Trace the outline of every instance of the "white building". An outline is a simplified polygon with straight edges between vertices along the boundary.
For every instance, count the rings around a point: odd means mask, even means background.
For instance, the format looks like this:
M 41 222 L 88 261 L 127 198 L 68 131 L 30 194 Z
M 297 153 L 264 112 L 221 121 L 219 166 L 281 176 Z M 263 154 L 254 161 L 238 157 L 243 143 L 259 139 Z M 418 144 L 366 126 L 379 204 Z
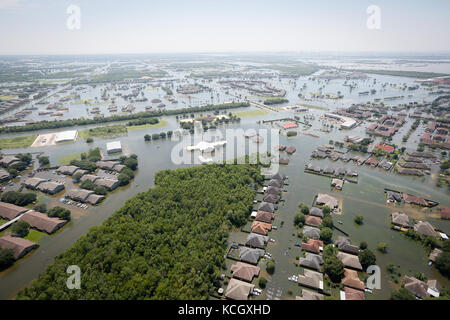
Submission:
M 116 141 L 112 142 L 108 142 L 106 146 L 107 152 L 108 154 L 122 152 L 121 142 L 119 141 Z
M 57 133 L 55 138 L 55 142 L 57 143 L 59 142 L 74 141 L 76 140 L 78 132 L 76 131 L 78 130 L 68 130 L 70 131 L 65 131 Z

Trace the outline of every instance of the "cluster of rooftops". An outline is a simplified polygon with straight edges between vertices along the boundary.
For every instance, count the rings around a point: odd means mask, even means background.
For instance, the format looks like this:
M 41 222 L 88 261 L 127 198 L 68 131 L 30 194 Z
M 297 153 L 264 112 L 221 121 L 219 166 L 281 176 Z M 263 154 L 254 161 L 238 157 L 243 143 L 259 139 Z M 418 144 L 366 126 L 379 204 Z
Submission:
M 22 207 L 0 201 L 0 217 L 13 222 L 20 220 L 27 222 L 31 227 L 43 232 L 50 234 L 53 233 L 69 221 L 53 217 L 49 217 L 48 215 Z M 31 241 L 22 238 L 9 235 L 5 235 L 0 238 L 0 247 L 13 250 L 14 259 L 19 259 L 38 245 Z

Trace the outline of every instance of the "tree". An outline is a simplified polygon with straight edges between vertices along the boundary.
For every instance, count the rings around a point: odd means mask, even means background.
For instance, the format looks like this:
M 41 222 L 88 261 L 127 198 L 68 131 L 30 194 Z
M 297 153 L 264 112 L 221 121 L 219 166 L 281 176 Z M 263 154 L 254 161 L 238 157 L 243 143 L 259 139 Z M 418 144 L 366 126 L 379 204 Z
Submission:
M 329 277 L 331 281 L 335 283 L 339 283 L 341 280 L 343 276 L 345 271 L 343 262 L 340 260 L 335 256 L 330 256 L 324 259 L 324 271 Z
M 2 194 L 1 201 L 11 203 L 20 206 L 25 206 L 36 201 L 36 194 L 34 193 L 26 192 L 28 193 L 23 193 L 15 191 L 7 191 Z
M 325 227 L 330 228 L 330 229 L 334 227 L 333 221 L 331 217 L 332 216 L 326 216 L 322 219 L 322 223 L 323 227 Z
M 47 211 L 46 204 L 44 203 L 40 203 L 36 204 L 33 208 L 33 210 L 37 211 L 41 213 L 45 213 Z
M 326 227 L 325 227 L 321 229 L 320 234 L 320 239 L 326 243 L 330 243 L 332 238 L 332 230 L 330 228 Z
M 40 166 L 44 166 L 49 164 L 50 163 L 49 158 L 48 156 L 40 156 L 39 158 L 39 162 Z
M 136 170 L 136 169 L 138 165 L 138 161 L 132 158 L 129 158 L 124 161 L 124 165 L 131 169 L 132 170 Z
M 266 271 L 270 274 L 272 275 L 274 273 L 275 269 L 275 261 L 272 259 L 268 261 L 266 265 Z
M 330 214 L 331 212 L 331 210 L 329 206 L 325 205 L 322 209 L 322 211 L 324 215 L 325 216 Z
M 411 294 L 408 290 L 404 288 L 401 288 L 397 291 L 393 291 L 391 294 L 391 300 L 416 300 L 415 296 Z
M 71 211 L 67 209 L 58 206 L 51 208 L 47 213 L 49 217 L 56 217 L 60 219 L 66 220 L 70 220 L 71 218 Z
M 92 137 L 88 137 L 86 140 L 86 143 L 93 143 L 94 139 Z
M 259 281 L 258 282 L 260 288 L 263 289 L 266 287 L 267 281 L 264 277 L 260 277 Z
M 363 217 L 362 215 L 356 215 L 354 219 L 354 222 L 359 225 L 362 225 L 363 223 L 364 218 Z
M 358 256 L 361 264 L 365 270 L 368 266 L 373 265 L 374 265 L 376 261 L 376 257 L 373 253 L 373 252 L 368 249 L 363 249 L 365 250 L 361 250 Z
M 83 175 L 81 172 L 75 172 L 77 173 L 73 174 L 72 178 L 74 179 L 72 180 L 79 181 Z
M 297 212 L 294 217 L 294 225 L 298 227 L 302 227 L 304 225 L 305 221 L 305 217 L 303 213 L 299 212 Z
M 11 230 L 13 236 L 22 237 L 22 238 L 28 235 L 30 227 L 30 225 L 26 222 L 22 220 L 19 220 L 12 225 Z
M 383 253 L 387 253 L 387 244 L 383 242 L 382 242 L 378 244 L 377 249 L 379 251 Z
M 118 177 L 119 184 L 123 186 L 129 184 L 129 183 L 131 179 L 129 175 L 128 177 L 128 175 L 124 173 L 120 173 Z
M 359 246 L 360 249 L 363 250 L 367 248 L 368 246 L 366 242 L 364 241 L 362 241 Z
M 151 136 L 149 134 L 145 134 L 147 135 L 144 135 L 144 140 L 147 141 L 151 141 Z
M 304 215 L 308 215 L 309 213 L 309 207 L 306 205 L 302 204 L 301 207 L 301 211 Z
M 13 250 L 11 249 L 5 249 L 1 247 L 0 248 L 0 271 L 7 269 L 10 266 L 14 263 L 14 257 Z
M 97 195 L 105 195 L 107 194 L 107 190 L 106 187 L 102 186 L 95 186 L 93 190 Z
M 439 272 L 443 275 L 448 278 L 450 278 L 450 252 L 448 251 L 443 251 L 443 252 L 439 254 L 435 261 L 435 265 Z

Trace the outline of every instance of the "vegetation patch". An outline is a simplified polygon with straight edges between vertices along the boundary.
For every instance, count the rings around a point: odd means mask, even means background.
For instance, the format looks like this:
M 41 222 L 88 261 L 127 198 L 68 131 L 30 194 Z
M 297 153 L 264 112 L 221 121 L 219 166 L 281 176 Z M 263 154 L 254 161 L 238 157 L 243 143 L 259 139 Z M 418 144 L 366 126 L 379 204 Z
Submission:
M 234 114 L 236 116 L 240 118 L 246 117 L 257 116 L 261 116 L 266 115 L 270 113 L 270 111 L 263 109 L 256 109 L 258 110 L 253 110 L 238 112 Z
M 76 153 L 71 153 L 73 154 L 67 154 L 63 156 L 58 160 L 58 164 L 68 164 L 73 160 L 80 160 L 80 154 Z
M 79 136 L 84 139 L 86 140 L 89 138 L 97 137 L 104 138 L 108 138 L 115 137 L 128 134 L 127 133 L 127 127 L 123 125 L 114 125 L 110 126 L 106 126 L 93 128 L 84 130 L 80 132 L 79 131 Z
M 256 190 L 250 188 L 252 181 L 261 184 L 263 180 L 258 166 L 244 165 L 212 165 L 160 171 L 155 176 L 155 187 L 132 198 L 101 225 L 93 227 L 65 252 L 56 257 L 54 264 L 50 265 L 40 276 L 18 294 L 18 299 L 200 299 L 207 299 L 219 282 L 223 264 L 229 230 L 233 227 L 245 224 L 251 211 Z M 77 264 L 83 271 L 80 279 L 84 290 L 69 290 L 66 285 L 67 277 L 67 266 Z
M 0 149 L 6 149 L 25 148 L 30 147 L 36 139 L 38 135 L 28 135 L 26 136 L 21 136 L 9 138 L 4 138 L 0 139 Z

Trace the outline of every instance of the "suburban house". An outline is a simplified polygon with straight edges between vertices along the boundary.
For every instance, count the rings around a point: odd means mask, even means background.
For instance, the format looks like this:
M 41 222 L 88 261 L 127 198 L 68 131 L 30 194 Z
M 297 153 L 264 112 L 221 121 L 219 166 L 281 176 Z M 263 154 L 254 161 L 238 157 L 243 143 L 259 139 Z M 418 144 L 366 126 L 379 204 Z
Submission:
M 344 266 L 350 268 L 358 270 L 362 270 L 362 267 L 360 262 L 358 256 L 355 255 L 342 252 L 340 252 L 337 254 L 337 258 L 343 262 Z
M 37 188 L 41 182 L 42 183 L 47 181 L 49 180 L 41 178 L 35 177 L 31 178 L 29 178 L 25 180 L 24 185 L 26 188 L 34 190 L 37 189 Z
M 0 238 L 0 246 L 4 249 L 11 249 L 13 252 L 13 256 L 15 260 L 19 259 L 38 246 L 37 244 L 28 240 L 18 237 L 14 237 L 9 235 L 5 235 Z
M 9 180 L 11 177 L 8 171 L 7 171 L 2 168 L 0 168 L 0 182 L 3 182 Z
M 429 236 L 434 237 L 436 236 L 436 232 L 434 229 L 434 228 L 429 222 L 425 221 L 420 221 L 414 225 L 414 230 L 420 234 L 424 236 Z
M 399 212 L 395 212 L 393 213 L 392 214 L 392 224 L 399 226 L 399 227 L 408 228 L 410 227 L 409 222 L 409 218 L 405 213 Z
M 430 253 L 429 257 L 429 261 L 433 262 L 434 263 L 436 259 L 443 251 L 437 248 L 436 248 Z
M 320 290 L 323 290 L 323 274 L 318 272 L 306 269 L 303 270 L 303 275 L 299 274 L 298 279 L 298 284 L 307 287 Z
M 245 244 L 246 246 L 254 248 L 264 249 L 266 242 L 267 244 L 268 238 L 269 237 L 254 233 L 250 233 L 247 237 Z
M 97 167 L 101 169 L 112 171 L 120 172 L 125 166 L 116 161 L 100 161 L 96 162 Z
M 279 195 L 271 194 L 266 194 L 265 196 L 264 194 L 263 201 L 265 202 L 272 203 L 270 204 L 275 204 L 280 200 L 280 196 Z
M 302 231 L 303 235 L 304 235 L 309 238 L 318 239 L 320 238 L 320 229 L 319 229 L 315 227 L 308 226 L 304 226 Z
M 106 197 L 99 195 L 97 195 L 92 191 L 81 189 L 70 189 L 65 195 L 66 197 L 73 200 L 81 202 L 86 202 L 94 205 L 98 203 L 104 199 Z
M 355 289 L 345 286 L 344 289 L 344 291 L 340 291 L 340 296 L 341 300 L 365 300 L 365 296 L 363 291 Z
M 258 211 L 255 220 L 258 221 L 259 221 L 267 223 L 271 223 L 272 219 L 274 219 L 274 213 L 263 211 Z
M 37 186 L 37 190 L 38 190 L 45 193 L 51 194 L 55 194 L 65 189 L 65 187 L 63 183 L 61 183 L 53 181 L 46 181 L 41 183 Z
M 243 281 L 232 278 L 229 282 L 226 291 L 225 295 L 227 299 L 236 300 L 247 300 L 249 295 L 251 294 L 255 286 L 251 284 Z
M 26 212 L 28 209 L 8 203 L 0 201 L 0 217 L 9 220 L 11 220 L 15 218 L 21 214 Z
M 324 300 L 324 296 L 322 294 L 312 291 L 304 289 L 302 289 L 302 296 L 296 296 L 296 300 Z
M 96 175 L 88 174 L 86 174 L 81 177 L 80 181 L 83 182 L 87 180 L 92 181 L 90 182 L 94 182 L 98 179 L 100 179 L 100 177 Z
M 338 190 L 342 190 L 344 184 L 344 180 L 340 179 L 338 179 L 334 178 L 333 180 L 332 178 L 331 186 L 336 188 Z
M 338 203 L 337 199 L 327 194 L 318 193 L 316 200 L 316 204 L 320 205 L 321 206 L 328 206 L 331 210 L 335 209 L 338 207 Z
M 283 181 L 286 177 L 285 175 L 278 172 L 278 173 L 275 174 L 270 177 L 271 181 L 273 179 Z
M 259 212 L 260 211 L 264 211 L 273 213 L 276 210 L 276 206 L 274 204 L 266 202 L 261 202 L 258 207 Z
M 323 218 L 324 216 L 322 209 L 321 209 L 317 207 L 311 207 L 309 214 L 309 215 L 313 216 L 317 216 L 318 217 Z
M 319 217 L 314 216 L 310 215 L 306 215 L 305 218 L 305 224 L 308 225 L 316 227 L 322 224 L 322 219 Z
M 71 165 L 62 165 L 64 166 L 60 166 L 56 171 L 59 173 L 71 176 L 79 170 L 83 170 L 79 168 L 79 167 Z
M 117 188 L 120 184 L 118 180 L 116 179 L 104 178 L 100 178 L 102 179 L 98 179 L 93 183 L 96 185 L 105 187 L 109 190 L 111 191 Z
M 241 261 L 250 263 L 256 265 L 261 257 L 263 257 L 265 253 L 265 251 L 261 249 L 256 249 L 244 247 L 240 247 L 239 257 Z
M 8 167 L 15 162 L 19 161 L 20 160 L 16 157 L 14 156 L 10 156 L 4 155 L 0 160 L 0 165 L 7 168 Z
M 321 264 L 323 264 L 323 260 L 322 256 L 315 254 L 307 252 L 305 255 L 305 258 L 301 257 L 299 259 L 299 265 L 303 267 L 313 269 L 320 272 L 321 270 Z
M 335 241 L 335 245 L 337 246 L 340 251 L 348 253 L 355 255 L 358 255 L 359 253 L 359 247 L 351 244 L 349 239 L 343 236 L 339 236 L 337 240 Z
M 280 194 L 282 190 L 279 188 L 271 186 L 270 186 L 266 188 L 264 192 L 266 194 L 271 194 L 278 195 Z
M 233 278 L 235 278 L 249 282 L 253 282 L 252 281 L 254 277 L 258 277 L 260 270 L 260 268 L 256 266 L 241 262 L 236 262 L 235 264 L 231 266 L 231 271 L 233 275 Z
M 424 199 L 416 196 L 403 193 L 403 199 L 405 202 L 406 203 L 418 205 L 423 206 L 428 206 L 428 202 Z
M 255 233 L 263 235 L 267 235 L 268 232 L 272 229 L 272 225 L 269 223 L 267 223 L 259 221 L 255 221 L 252 223 L 251 230 L 254 234 Z
M 273 179 L 269 181 L 268 186 L 272 186 L 278 188 L 282 188 L 284 184 L 284 182 L 280 180 Z
M 317 254 L 321 252 L 323 249 L 323 243 L 321 240 L 309 239 L 308 238 L 307 242 L 303 242 L 301 245 L 301 248 L 307 251 L 312 252 Z
M 403 280 L 404 288 L 408 290 L 412 294 L 418 298 L 423 299 L 423 298 L 432 296 L 435 297 L 439 297 L 440 293 L 440 287 L 439 283 L 435 280 L 430 280 L 426 283 L 414 277 L 405 276 Z
M 346 268 L 345 267 L 344 277 L 341 282 L 345 286 L 364 291 L 365 287 L 365 285 L 363 281 L 362 282 L 358 276 L 358 275 L 357 271 Z
M 450 207 L 446 206 L 443 206 L 438 209 L 440 212 L 440 218 L 443 219 L 450 219 Z
M 46 214 L 34 211 L 29 211 L 23 215 L 20 219 L 28 223 L 32 227 L 41 231 L 43 231 L 49 234 L 53 233 L 69 221 L 56 218 L 50 217 Z

